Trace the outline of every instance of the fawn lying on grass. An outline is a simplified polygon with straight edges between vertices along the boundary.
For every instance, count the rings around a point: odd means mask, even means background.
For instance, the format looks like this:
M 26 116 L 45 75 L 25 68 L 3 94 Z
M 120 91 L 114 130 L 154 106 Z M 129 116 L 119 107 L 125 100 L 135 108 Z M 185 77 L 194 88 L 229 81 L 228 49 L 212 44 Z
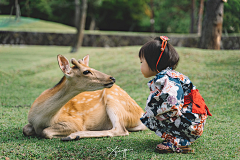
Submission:
M 28 115 L 28 123 L 23 129 L 24 135 L 29 136 L 37 135 L 46 138 L 66 137 L 61 140 L 70 140 L 89 137 L 122 136 L 129 135 L 129 131 L 134 131 L 145 130 L 146 128 L 140 121 L 143 111 L 133 99 L 123 90 L 115 84 L 115 78 L 88 67 L 89 61 L 89 55 L 86 56 L 81 60 L 70 59 L 73 66 L 71 68 L 69 62 L 62 54 L 57 56 L 59 66 L 64 75 L 60 82 L 52 88 L 45 91 L 36 99 L 32 105 Z

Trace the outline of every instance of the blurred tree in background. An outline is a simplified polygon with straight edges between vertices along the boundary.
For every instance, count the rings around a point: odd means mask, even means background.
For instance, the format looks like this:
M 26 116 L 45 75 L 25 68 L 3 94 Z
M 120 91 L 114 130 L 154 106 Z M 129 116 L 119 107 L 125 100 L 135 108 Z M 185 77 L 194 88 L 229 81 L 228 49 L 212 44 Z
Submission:
M 98 11 L 99 13 L 99 9 L 102 5 L 102 0 L 88 0 L 89 4 L 88 2 L 88 20 L 87 18 L 88 22 L 89 30 L 95 30 L 96 28 L 97 22 L 100 22 L 101 21 L 100 17 L 105 17 L 102 15 L 103 16 L 99 16 Z
M 240 0 L 228 0 L 227 3 L 224 4 L 224 12 L 223 29 L 223 33 L 240 33 Z
M 88 0 L 88 9 L 85 29 L 111 30 L 122 31 L 129 31 L 148 32 L 152 31 L 166 33 L 170 32 L 173 33 L 190 33 L 191 24 L 194 24 L 193 28 L 193 32 L 196 33 L 198 29 L 198 17 L 200 2 L 200 0 L 195 0 L 195 2 L 187 0 L 177 1 L 173 0 L 100 0 Z M 74 0 L 19 0 L 19 3 L 21 11 L 21 16 L 37 18 L 44 20 L 52 21 L 72 26 L 75 26 L 74 15 L 75 17 L 75 5 Z M 240 33 L 240 0 L 229 0 L 224 6 L 223 34 L 228 33 Z M 5 14 L 10 15 L 10 13 L 14 0 L 0 0 L 0 14 Z M 191 23 L 192 15 L 194 15 L 194 22 Z M 204 10 L 207 3 L 205 1 Z M 192 13 L 192 8 L 195 11 Z
M 164 33 L 165 32 L 184 33 L 189 33 L 190 29 L 190 19 L 191 5 L 191 1 L 187 0 L 183 0 L 176 2 L 175 0 L 171 0 L 159 1 L 155 0 L 154 3 L 155 23 L 155 31 Z
M 100 22 L 99 20 L 97 27 L 101 30 L 109 30 L 128 31 L 132 31 L 137 30 L 134 28 L 137 28 L 141 20 L 145 14 L 144 13 L 144 7 L 146 4 L 146 0 L 130 0 L 132 1 L 126 0 L 103 0 L 102 3 L 101 7 L 98 8 L 100 9 L 96 13 L 99 18 Z
M 228 0 L 207 0 L 206 5 L 206 10 L 205 17 L 203 23 L 202 32 L 199 43 L 199 47 L 205 49 L 215 49 L 220 50 L 221 43 L 222 29 L 223 24 L 224 8 L 224 3 Z
M 75 0 L 75 23 L 77 31 L 76 35 L 75 36 L 74 45 L 73 43 L 72 48 L 70 52 L 73 53 L 77 52 L 79 47 L 82 46 L 83 39 L 84 35 L 85 22 L 86 20 L 87 12 L 88 0 L 81 0 L 81 2 L 80 4 L 80 0 Z M 80 8 L 80 12 L 78 14 L 78 12 Z

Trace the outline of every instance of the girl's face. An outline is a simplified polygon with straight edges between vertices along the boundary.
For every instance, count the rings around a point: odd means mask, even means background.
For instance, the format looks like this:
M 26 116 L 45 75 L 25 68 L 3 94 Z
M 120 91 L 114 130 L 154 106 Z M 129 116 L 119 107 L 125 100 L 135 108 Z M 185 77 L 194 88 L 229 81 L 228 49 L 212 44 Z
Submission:
M 148 65 L 145 59 L 146 58 L 141 57 L 143 58 L 140 58 L 141 67 L 141 71 L 142 73 L 145 78 L 150 78 L 148 77 L 154 76 L 159 72 L 155 71 L 152 71 Z

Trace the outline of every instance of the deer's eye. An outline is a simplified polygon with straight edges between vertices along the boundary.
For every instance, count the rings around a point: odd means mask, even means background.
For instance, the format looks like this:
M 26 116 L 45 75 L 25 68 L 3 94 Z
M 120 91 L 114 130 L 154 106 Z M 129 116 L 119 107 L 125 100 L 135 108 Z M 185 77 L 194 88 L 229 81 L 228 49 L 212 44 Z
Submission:
M 85 75 L 86 75 L 90 73 L 92 73 L 88 70 L 87 70 L 82 73 Z

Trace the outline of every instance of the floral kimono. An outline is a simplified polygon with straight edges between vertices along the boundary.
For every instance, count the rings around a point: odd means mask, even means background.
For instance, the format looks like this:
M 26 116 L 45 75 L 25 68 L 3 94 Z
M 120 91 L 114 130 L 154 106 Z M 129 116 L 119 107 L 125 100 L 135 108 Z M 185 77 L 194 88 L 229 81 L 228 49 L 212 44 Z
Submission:
M 196 88 L 189 79 L 188 77 L 180 73 L 169 68 L 167 68 L 156 75 L 154 79 L 149 81 L 148 85 L 150 89 L 150 94 L 147 100 L 146 106 L 145 108 L 146 112 L 141 118 L 142 123 L 146 125 L 149 129 L 153 131 L 160 137 L 164 140 L 169 141 L 175 145 L 179 145 L 183 146 L 190 145 L 190 142 L 194 141 L 202 135 L 203 130 L 207 115 L 211 115 L 203 99 Z

